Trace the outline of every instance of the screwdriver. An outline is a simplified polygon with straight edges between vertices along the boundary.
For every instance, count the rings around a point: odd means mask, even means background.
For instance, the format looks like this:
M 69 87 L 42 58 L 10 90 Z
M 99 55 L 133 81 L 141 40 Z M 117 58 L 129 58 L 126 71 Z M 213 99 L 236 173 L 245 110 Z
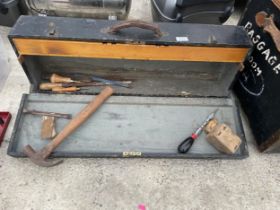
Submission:
M 194 142 L 199 136 L 202 132 L 204 127 L 208 124 L 208 122 L 212 120 L 216 114 L 218 110 L 217 108 L 216 110 L 209 115 L 208 116 L 201 126 L 190 136 L 181 143 L 178 147 L 178 152 L 181 153 L 187 153 L 190 149 L 192 146 Z

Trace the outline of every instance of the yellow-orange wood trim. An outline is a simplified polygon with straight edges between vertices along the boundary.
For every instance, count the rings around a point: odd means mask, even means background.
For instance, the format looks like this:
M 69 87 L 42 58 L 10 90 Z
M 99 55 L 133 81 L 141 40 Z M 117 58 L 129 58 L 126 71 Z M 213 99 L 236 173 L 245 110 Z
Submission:
M 14 38 L 13 41 L 20 55 L 56 56 L 71 57 L 98 58 L 128 59 L 145 60 L 187 61 L 217 62 L 242 62 L 248 52 L 249 48 L 233 48 L 194 46 L 162 46 L 138 44 L 117 44 L 93 42 L 74 41 L 54 40 L 34 39 Z

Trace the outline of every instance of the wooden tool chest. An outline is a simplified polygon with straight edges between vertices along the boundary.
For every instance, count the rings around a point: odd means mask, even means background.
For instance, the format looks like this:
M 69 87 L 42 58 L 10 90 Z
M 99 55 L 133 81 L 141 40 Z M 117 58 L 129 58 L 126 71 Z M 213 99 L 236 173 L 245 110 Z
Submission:
M 212 25 L 161 23 L 149 25 L 138 22 L 127 22 L 50 17 L 38 17 L 22 16 L 11 30 L 9 37 L 23 67 L 31 83 L 31 93 L 23 96 L 21 106 L 19 110 L 14 133 L 8 151 L 10 155 L 17 157 L 23 157 L 22 149 L 24 145 L 31 144 L 36 148 L 40 148 L 48 142 L 40 139 L 40 119 L 22 113 L 23 108 L 75 114 L 100 91 L 102 87 L 94 87 L 83 89 L 78 92 L 69 94 L 54 94 L 49 91 L 41 91 L 39 87 L 40 83 L 48 81 L 51 74 L 54 73 L 82 80 L 95 76 L 119 80 L 131 80 L 133 88 L 129 89 L 114 87 L 115 93 L 99 111 L 80 128 L 53 153 L 53 157 L 156 157 L 179 158 L 242 158 L 248 155 L 247 148 L 239 112 L 229 93 L 229 89 L 237 73 L 251 46 L 250 41 L 243 28 L 234 26 L 216 26 Z M 242 139 L 242 144 L 238 152 L 233 155 L 221 154 L 205 141 L 204 134 L 196 141 L 192 149 L 186 154 L 177 154 L 177 145 L 203 121 L 206 116 L 216 108 L 220 108 L 217 117 L 219 121 L 226 122 Z M 61 129 L 68 122 L 60 118 L 57 122 L 57 130 Z

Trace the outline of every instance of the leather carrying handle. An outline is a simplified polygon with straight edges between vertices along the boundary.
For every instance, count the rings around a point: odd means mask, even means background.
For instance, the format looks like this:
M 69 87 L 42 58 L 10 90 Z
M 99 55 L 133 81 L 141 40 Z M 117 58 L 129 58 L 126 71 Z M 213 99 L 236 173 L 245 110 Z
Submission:
M 114 33 L 118 32 L 123 29 L 134 27 L 135 27 L 147 30 L 153 31 L 156 37 L 161 37 L 162 35 L 162 33 L 158 25 L 150 23 L 144 21 L 136 20 L 132 20 L 130 21 L 122 22 L 122 23 L 115 25 L 110 28 L 109 27 L 108 33 Z
M 76 82 L 73 80 L 69 77 L 64 77 L 57 74 L 52 74 L 50 78 L 51 83 L 67 83 Z
M 269 15 L 265 12 L 260 12 L 256 14 L 256 22 L 259 27 L 263 27 L 263 30 L 268 33 L 269 33 L 273 40 L 278 51 L 280 52 L 280 31 L 275 24 L 273 15 L 266 17 Z

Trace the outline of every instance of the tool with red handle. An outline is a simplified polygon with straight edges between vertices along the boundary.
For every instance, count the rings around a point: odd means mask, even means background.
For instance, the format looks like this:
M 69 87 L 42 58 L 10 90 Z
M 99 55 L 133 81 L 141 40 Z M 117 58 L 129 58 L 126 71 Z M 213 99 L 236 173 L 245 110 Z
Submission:
M 214 118 L 216 113 L 217 113 L 218 109 L 217 109 L 212 113 L 210 114 L 199 128 L 189 137 L 182 142 L 178 147 L 178 152 L 181 153 L 187 153 L 190 149 L 192 146 L 194 142 L 199 136 L 202 132 L 204 127 L 208 124 L 208 122 Z

